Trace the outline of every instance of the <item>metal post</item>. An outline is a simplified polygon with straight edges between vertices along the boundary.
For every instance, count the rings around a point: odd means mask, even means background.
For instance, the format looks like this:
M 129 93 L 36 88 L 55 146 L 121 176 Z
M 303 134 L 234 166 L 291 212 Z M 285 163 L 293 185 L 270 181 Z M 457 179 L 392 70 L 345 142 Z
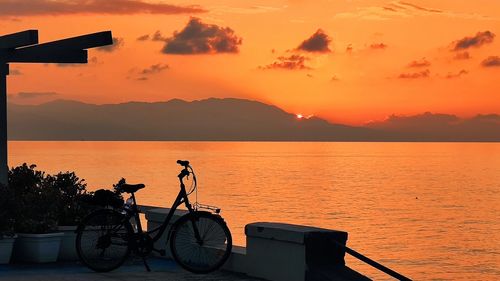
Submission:
M 1 62 L 0 67 L 0 184 L 8 185 L 8 161 L 7 157 L 8 153 L 7 140 L 7 86 L 6 84 L 7 76 L 9 73 L 9 65 Z

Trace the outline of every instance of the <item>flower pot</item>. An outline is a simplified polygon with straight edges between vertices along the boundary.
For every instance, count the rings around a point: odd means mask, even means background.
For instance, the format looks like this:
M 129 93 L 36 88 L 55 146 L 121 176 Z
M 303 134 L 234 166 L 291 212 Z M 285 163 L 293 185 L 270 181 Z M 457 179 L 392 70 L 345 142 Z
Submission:
M 61 241 L 64 233 L 60 232 L 59 233 L 33 234 L 18 233 L 18 237 L 14 245 L 13 258 L 16 261 L 41 263 L 52 262 L 56 261 L 59 253 Z
M 17 236 L 12 236 L 14 237 L 0 237 L 0 264 L 8 264 L 10 261 L 14 243 Z
M 62 237 L 58 260 L 65 261 L 74 261 L 78 260 L 78 256 L 76 250 L 76 235 L 75 231 L 78 226 L 59 226 L 57 231 L 63 232 L 64 236 Z

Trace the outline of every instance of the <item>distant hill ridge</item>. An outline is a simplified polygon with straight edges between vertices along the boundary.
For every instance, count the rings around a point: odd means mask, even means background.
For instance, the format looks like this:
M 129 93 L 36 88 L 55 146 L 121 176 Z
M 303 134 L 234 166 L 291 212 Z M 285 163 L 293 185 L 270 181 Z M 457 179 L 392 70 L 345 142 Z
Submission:
M 177 98 L 164 102 L 134 102 L 98 105 L 69 100 L 58 100 L 38 105 L 28 105 L 8 104 L 8 132 L 10 140 L 170 140 L 253 141 L 500 141 L 500 115 L 494 114 L 480 115 L 467 119 L 461 119 L 454 115 L 425 113 L 413 116 L 390 116 L 387 120 L 370 123 L 363 127 L 357 127 L 330 123 L 318 117 L 298 119 L 295 114 L 289 113 L 275 106 L 251 100 L 232 98 L 210 98 L 202 100 L 186 101 Z
M 300 119 L 275 106 L 256 101 L 232 98 L 211 98 L 189 102 L 177 98 L 166 102 L 133 102 L 97 105 L 68 100 L 58 100 L 39 105 L 25 105 L 9 104 L 8 111 L 9 119 L 9 138 L 13 140 L 268 140 L 273 141 L 284 140 L 360 140 L 367 137 L 373 138 L 373 130 L 329 123 L 321 118 Z

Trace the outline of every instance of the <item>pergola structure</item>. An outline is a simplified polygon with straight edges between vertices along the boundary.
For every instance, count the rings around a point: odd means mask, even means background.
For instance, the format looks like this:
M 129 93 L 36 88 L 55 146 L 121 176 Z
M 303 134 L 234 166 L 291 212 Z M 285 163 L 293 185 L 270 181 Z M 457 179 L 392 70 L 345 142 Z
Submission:
M 87 49 L 97 47 L 113 44 L 111 31 L 100 32 L 41 44 L 38 44 L 38 30 L 27 30 L 21 32 L 0 36 L 0 184 L 8 184 L 8 163 L 7 159 L 8 155 L 7 140 L 7 87 L 6 82 L 9 71 L 9 63 L 88 63 Z

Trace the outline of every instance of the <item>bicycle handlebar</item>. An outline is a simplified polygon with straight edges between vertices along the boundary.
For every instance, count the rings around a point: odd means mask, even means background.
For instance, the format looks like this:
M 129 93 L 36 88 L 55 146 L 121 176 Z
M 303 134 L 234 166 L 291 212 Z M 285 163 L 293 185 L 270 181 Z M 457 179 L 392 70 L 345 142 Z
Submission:
M 177 160 L 177 163 L 180 165 L 185 167 L 185 168 L 189 166 L 189 161 L 185 160 Z
M 183 166 L 183 168 L 179 174 L 178 177 L 180 181 L 181 189 L 184 189 L 185 187 L 183 182 L 183 178 L 190 175 L 191 173 L 193 176 L 193 180 L 194 186 L 191 191 L 187 193 L 187 195 L 191 194 L 195 189 L 196 191 L 197 183 L 196 176 L 192 168 L 189 164 L 189 161 L 185 160 L 177 160 L 177 163 L 182 166 Z

